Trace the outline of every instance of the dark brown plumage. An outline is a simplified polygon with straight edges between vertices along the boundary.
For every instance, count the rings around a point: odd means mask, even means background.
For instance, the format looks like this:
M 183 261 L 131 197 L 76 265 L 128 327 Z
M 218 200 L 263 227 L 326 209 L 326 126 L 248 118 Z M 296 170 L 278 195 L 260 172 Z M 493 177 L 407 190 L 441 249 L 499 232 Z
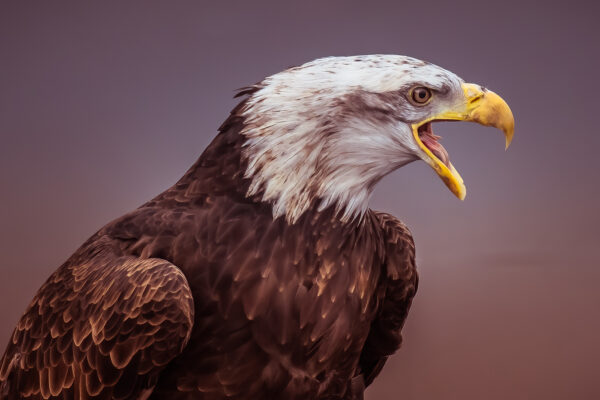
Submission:
M 47 280 L 31 303 L 14 332 L 0 366 L 0 399 L 146 399 L 304 399 L 358 399 L 401 343 L 400 332 L 417 286 L 413 241 L 407 228 L 393 216 L 369 210 L 362 218 L 343 222 L 332 208 L 317 212 L 316 205 L 292 225 L 283 218 L 273 218 L 270 204 L 246 197 L 249 181 L 243 177 L 246 162 L 241 154 L 243 118 L 237 107 L 218 134 L 199 159 L 178 183 L 146 204 L 102 228 Z

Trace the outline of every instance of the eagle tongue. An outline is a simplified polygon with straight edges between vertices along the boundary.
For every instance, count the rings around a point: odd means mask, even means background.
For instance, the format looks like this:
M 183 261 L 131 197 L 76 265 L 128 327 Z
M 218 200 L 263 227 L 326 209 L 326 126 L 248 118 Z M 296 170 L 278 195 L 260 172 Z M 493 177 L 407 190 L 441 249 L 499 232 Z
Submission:
M 439 142 L 435 142 L 435 144 L 431 147 L 430 148 L 436 157 L 441 161 L 447 166 L 449 166 L 449 155 L 445 148 Z
M 450 162 L 448 153 L 444 147 L 438 141 L 441 137 L 434 134 L 431 127 L 431 123 L 427 123 L 425 129 L 421 133 L 421 140 L 426 147 L 443 163 L 448 167 Z

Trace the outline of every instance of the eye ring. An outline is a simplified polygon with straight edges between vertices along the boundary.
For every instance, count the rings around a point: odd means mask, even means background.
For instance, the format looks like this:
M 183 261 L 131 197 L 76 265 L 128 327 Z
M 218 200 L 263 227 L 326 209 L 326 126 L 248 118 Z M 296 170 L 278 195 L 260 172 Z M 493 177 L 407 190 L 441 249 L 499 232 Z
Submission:
M 420 86 L 412 88 L 409 94 L 409 98 L 414 105 L 422 106 L 426 104 L 430 101 L 432 97 L 432 93 L 430 89 L 426 87 Z

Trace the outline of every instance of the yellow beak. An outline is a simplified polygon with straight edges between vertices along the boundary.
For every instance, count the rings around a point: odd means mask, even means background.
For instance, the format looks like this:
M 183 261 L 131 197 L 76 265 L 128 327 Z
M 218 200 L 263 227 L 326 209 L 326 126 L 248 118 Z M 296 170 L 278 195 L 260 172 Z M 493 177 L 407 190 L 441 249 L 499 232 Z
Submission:
M 413 135 L 418 145 L 426 155 L 424 159 L 436 172 L 448 187 L 459 199 L 463 200 L 466 195 L 466 188 L 460 175 L 451 163 L 445 164 L 433 154 L 431 150 L 421 142 L 418 130 L 420 126 L 435 120 L 454 120 L 476 122 L 485 126 L 496 127 L 504 132 L 507 150 L 512 140 L 514 132 L 514 120 L 512 112 L 505 101 L 495 93 L 474 84 L 466 83 L 462 85 L 465 101 L 456 109 L 447 110 L 442 113 L 412 125 Z

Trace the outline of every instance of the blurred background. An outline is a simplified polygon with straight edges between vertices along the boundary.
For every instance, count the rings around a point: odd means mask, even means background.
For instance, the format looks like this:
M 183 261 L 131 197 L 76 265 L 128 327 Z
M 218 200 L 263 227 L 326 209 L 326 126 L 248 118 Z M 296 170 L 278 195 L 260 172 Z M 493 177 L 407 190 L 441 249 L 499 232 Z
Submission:
M 516 137 L 506 153 L 502 133 L 475 125 L 444 123 L 435 127 L 469 189 L 465 202 L 458 201 L 424 162 L 414 163 L 391 174 L 378 185 L 371 206 L 400 216 L 411 228 L 416 240 L 421 283 L 404 331 L 405 343 L 367 392 L 367 399 L 600 399 L 600 184 L 598 115 L 600 83 L 600 7 L 597 2 L 455 1 L 448 2 L 320 1 L 273 1 L 79 2 L 1 2 L 0 9 L 0 347 L 3 352 L 12 329 L 41 283 L 88 237 L 107 222 L 136 207 L 174 183 L 198 157 L 234 104 L 234 90 L 285 68 L 323 56 L 380 53 L 404 54 L 430 61 L 499 93 L 511 105 L 516 119 Z

